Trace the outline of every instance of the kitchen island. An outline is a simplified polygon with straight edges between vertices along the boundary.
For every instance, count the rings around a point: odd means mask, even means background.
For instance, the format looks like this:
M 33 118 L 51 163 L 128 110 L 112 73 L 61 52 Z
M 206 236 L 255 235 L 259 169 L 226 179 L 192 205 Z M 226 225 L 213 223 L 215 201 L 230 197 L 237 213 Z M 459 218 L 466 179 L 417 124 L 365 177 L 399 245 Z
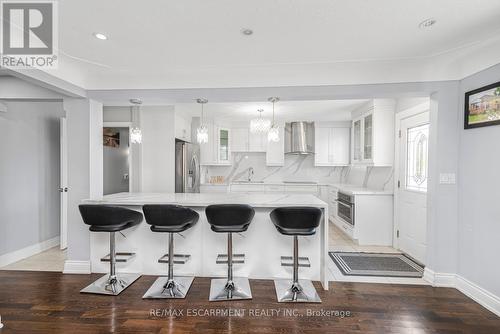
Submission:
M 315 236 L 299 237 L 299 257 L 309 257 L 310 267 L 299 267 L 299 278 L 321 281 L 324 289 L 328 289 L 327 261 L 328 257 L 328 205 L 313 195 L 301 194 L 187 193 L 120 193 L 105 196 L 99 200 L 86 200 L 85 204 L 97 204 L 127 207 L 140 212 L 143 204 L 172 204 L 190 207 L 201 215 L 198 223 L 192 228 L 175 237 L 175 254 L 191 254 L 190 262 L 175 266 L 175 275 L 190 275 L 200 277 L 225 277 L 227 269 L 226 265 L 216 263 L 217 254 L 226 254 L 226 234 L 213 232 L 205 216 L 205 207 L 214 204 L 246 204 L 255 208 L 255 216 L 247 231 L 233 236 L 233 245 L 234 253 L 245 253 L 245 264 L 234 264 L 234 275 L 256 279 L 292 278 L 292 267 L 281 267 L 281 256 L 293 256 L 293 237 L 279 234 L 268 216 L 274 208 L 290 206 L 310 206 L 320 208 L 323 212 L 323 218 Z M 158 263 L 158 259 L 167 253 L 167 234 L 151 232 L 148 224 L 144 222 L 139 225 L 124 231 L 124 237 L 117 233 L 117 252 L 133 252 L 137 254 L 130 261 L 117 263 L 118 272 L 141 273 L 147 275 L 166 275 L 167 267 L 165 263 Z M 105 233 L 91 233 L 90 243 L 91 253 L 91 272 L 107 272 L 108 264 L 99 260 L 109 253 L 109 236 Z

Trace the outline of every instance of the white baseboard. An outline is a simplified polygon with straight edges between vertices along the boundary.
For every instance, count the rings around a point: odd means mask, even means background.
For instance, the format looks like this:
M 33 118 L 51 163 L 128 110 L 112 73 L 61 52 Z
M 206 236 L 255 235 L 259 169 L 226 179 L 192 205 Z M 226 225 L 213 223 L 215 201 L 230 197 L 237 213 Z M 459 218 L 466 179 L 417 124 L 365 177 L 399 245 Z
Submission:
M 456 280 L 456 288 L 463 293 L 492 312 L 499 316 L 500 316 L 500 297 L 495 295 L 463 277 L 457 275 Z
M 90 261 L 80 261 L 66 260 L 64 264 L 63 274 L 90 274 L 91 272 L 91 266 Z
M 436 273 L 432 270 L 425 267 L 424 272 L 423 279 L 432 284 L 433 286 L 438 287 L 456 287 L 455 282 L 456 275 L 451 273 Z
M 437 273 L 425 267 L 423 278 L 434 286 L 439 287 L 450 287 L 455 288 L 484 307 L 498 316 L 500 316 L 500 297 L 495 295 L 463 277 L 457 274 L 445 273 Z
M 54 247 L 59 245 L 60 239 L 60 235 L 55 237 L 38 243 L 6 254 L 0 255 L 0 267 L 6 266 L 26 258 L 37 254 L 46 250 Z

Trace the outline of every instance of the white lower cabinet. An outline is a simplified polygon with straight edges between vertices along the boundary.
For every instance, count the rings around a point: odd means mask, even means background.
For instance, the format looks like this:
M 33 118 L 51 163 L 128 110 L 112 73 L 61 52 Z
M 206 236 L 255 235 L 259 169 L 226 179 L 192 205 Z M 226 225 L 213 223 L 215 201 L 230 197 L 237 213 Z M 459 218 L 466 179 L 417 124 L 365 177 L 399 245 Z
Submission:
M 229 187 L 228 185 L 216 184 L 201 184 L 200 187 L 200 193 L 226 193 L 229 191 Z
M 309 194 L 318 195 L 318 186 L 316 185 L 292 185 L 286 184 L 285 187 L 285 192 L 290 193 L 296 193 Z
M 231 184 L 229 190 L 231 192 L 239 193 L 244 192 L 242 193 L 255 192 L 265 192 L 265 188 L 264 184 Z
M 375 195 L 354 195 L 354 226 L 348 223 L 341 218 L 335 215 L 332 220 L 342 231 L 350 237 L 356 240 L 359 245 L 388 246 L 393 246 L 393 196 L 390 194 L 379 194 Z
M 233 192 L 238 193 L 244 192 L 249 193 L 247 192 L 268 193 L 277 193 L 279 192 L 284 193 L 307 194 L 318 195 L 318 185 L 300 185 L 278 184 L 259 184 L 261 183 L 248 184 L 232 183 L 229 187 L 229 192 Z
M 275 192 L 281 193 L 285 192 L 285 186 L 283 185 L 266 185 L 265 188 L 265 192 L 268 193 L 277 193 Z

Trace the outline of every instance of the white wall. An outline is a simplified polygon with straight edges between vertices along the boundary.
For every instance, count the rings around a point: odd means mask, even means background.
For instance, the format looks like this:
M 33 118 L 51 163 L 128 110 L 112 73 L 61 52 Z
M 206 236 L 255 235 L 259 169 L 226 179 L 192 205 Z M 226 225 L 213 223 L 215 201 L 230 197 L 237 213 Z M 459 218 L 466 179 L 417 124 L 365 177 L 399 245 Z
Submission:
M 142 192 L 175 192 L 175 111 L 173 106 L 143 106 L 141 110 L 142 148 Z
M 103 109 L 103 122 L 128 122 L 132 123 L 132 127 L 141 127 L 140 122 L 140 112 L 134 111 L 132 117 L 131 108 L 128 106 L 105 106 Z M 142 188 L 142 144 L 130 144 L 131 164 L 131 168 L 130 172 L 131 182 L 131 186 L 130 191 L 135 192 L 140 192 Z
M 464 93 L 477 88 L 500 81 L 500 64 L 487 70 L 480 72 L 461 81 L 460 86 L 459 104 L 457 108 L 459 117 L 459 174 L 458 178 L 459 188 L 458 232 L 459 256 L 458 274 L 475 283 L 500 298 L 500 186 L 500 126 L 494 126 L 464 130 L 463 126 L 464 112 Z
M 129 136 L 129 128 L 125 127 L 112 127 L 113 131 L 119 132 L 119 146 L 117 147 L 103 146 L 103 193 L 104 195 L 129 191 L 129 179 L 123 176 L 129 173 L 129 153 L 130 149 Z
M 67 117 L 68 169 L 68 248 L 67 261 L 88 261 L 90 257 L 90 242 L 88 226 L 84 224 L 77 206 L 85 199 L 102 197 L 102 159 L 103 155 L 102 146 L 102 104 L 86 99 L 66 98 L 64 102 L 64 108 Z
M 457 112 L 458 108 L 458 82 L 450 82 L 442 85 L 441 89 L 430 96 L 429 164 L 429 171 L 427 205 L 427 255 L 426 266 L 436 272 L 456 272 L 458 257 L 457 244 L 458 194 L 456 185 L 439 184 L 439 173 L 457 173 L 458 151 L 458 131 L 457 126 L 459 117 Z
M 0 255 L 12 252 L 53 238 L 59 235 L 60 225 L 60 197 L 59 193 L 60 157 L 59 118 L 64 116 L 64 111 L 61 102 L 4 102 L 8 109 L 7 113 L 0 113 Z

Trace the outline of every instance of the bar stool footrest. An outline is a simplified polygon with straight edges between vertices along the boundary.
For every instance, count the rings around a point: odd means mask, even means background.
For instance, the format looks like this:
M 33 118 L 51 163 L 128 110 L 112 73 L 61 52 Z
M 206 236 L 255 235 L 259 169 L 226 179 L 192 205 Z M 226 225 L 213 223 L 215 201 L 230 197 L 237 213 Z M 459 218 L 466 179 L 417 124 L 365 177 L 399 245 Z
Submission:
M 191 256 L 192 255 L 186 254 L 174 254 L 173 259 L 173 263 L 176 264 L 185 264 L 190 260 Z M 169 261 L 169 255 L 168 253 L 164 255 L 159 259 L 158 258 L 158 263 L 168 263 Z
M 116 256 L 115 258 L 117 263 L 123 263 L 127 262 L 136 256 L 136 253 L 130 252 L 116 252 Z M 110 262 L 110 254 L 107 254 L 107 255 L 101 258 L 100 261 L 103 262 Z
M 233 261 L 232 259 L 233 264 L 244 264 L 245 262 L 245 254 L 233 254 Z M 216 264 L 227 264 L 228 262 L 228 255 L 226 254 L 218 254 L 216 261 Z
M 289 256 L 281 256 L 281 266 L 292 267 L 293 267 L 293 257 Z M 299 257 L 298 259 L 299 267 L 311 267 L 310 261 L 308 257 Z

